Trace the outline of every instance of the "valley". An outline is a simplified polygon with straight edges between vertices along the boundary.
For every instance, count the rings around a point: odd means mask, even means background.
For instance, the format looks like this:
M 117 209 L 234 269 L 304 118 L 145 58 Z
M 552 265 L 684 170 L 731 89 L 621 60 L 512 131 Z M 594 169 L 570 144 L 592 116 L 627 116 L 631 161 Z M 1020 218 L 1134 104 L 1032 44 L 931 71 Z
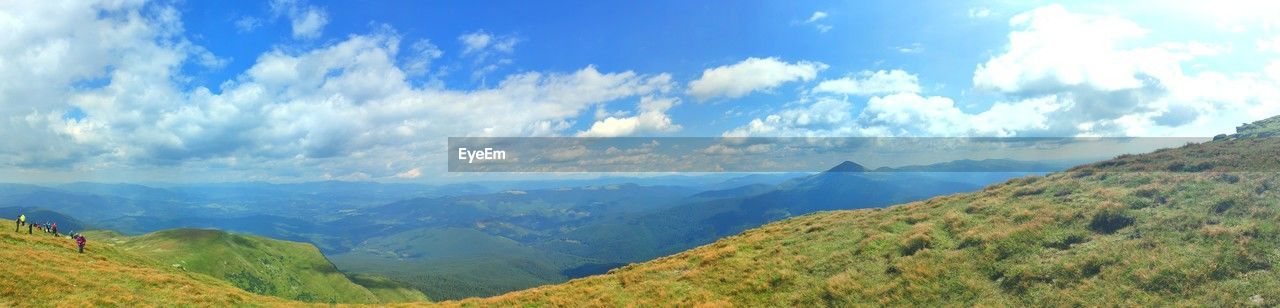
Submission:
M 850 161 L 828 171 L 814 174 L 771 174 L 689 177 L 600 179 L 592 186 L 581 180 L 485 183 L 441 186 L 348 182 L 322 182 L 289 184 L 243 183 L 159 185 L 77 183 L 51 186 L 13 184 L 0 187 L 0 207 L 7 212 L 31 211 L 35 218 L 46 219 L 37 209 L 51 213 L 75 213 L 49 218 L 74 230 L 101 229 L 133 235 L 184 228 L 214 229 L 312 244 L 347 275 L 379 275 L 405 284 L 436 300 L 490 296 L 604 272 L 617 267 L 682 251 L 773 221 L 824 210 L 869 208 L 976 189 L 979 185 L 1025 174 L 1017 172 L 870 172 Z M 845 172 L 854 165 L 858 172 Z
M 34 254 L 57 262 L 24 262 L 22 266 L 64 277 L 49 288 L 27 293 L 28 277 L 0 284 L 0 292 L 15 299 L 72 303 L 69 298 L 49 295 L 62 284 L 106 285 L 96 279 L 113 279 L 137 292 L 154 292 L 158 298 L 113 297 L 96 287 L 78 291 L 98 304 L 118 302 L 288 304 L 283 299 L 315 303 L 426 303 L 427 297 L 443 306 L 688 305 L 939 305 L 954 304 L 1014 306 L 1123 304 L 1152 305 L 1224 303 L 1265 304 L 1280 297 L 1280 280 L 1271 274 L 1280 231 L 1272 221 L 1280 216 L 1276 165 L 1270 154 L 1280 149 L 1280 139 L 1272 138 L 1279 117 L 1250 125 L 1212 141 L 1076 166 L 1061 172 L 1021 176 L 979 189 L 926 174 L 869 172 L 852 161 L 825 172 L 797 177 L 766 188 L 756 183 L 731 189 L 703 191 L 677 186 L 612 185 L 516 191 L 405 200 L 354 212 L 340 222 L 378 227 L 376 235 L 336 243 L 355 243 L 325 257 L 314 245 L 204 229 L 172 229 L 130 237 L 103 230 L 84 232 L 96 241 L 87 255 L 74 254 L 69 240 L 42 235 L 4 234 L 0 244 L 6 254 Z M 204 298 L 172 291 L 187 287 L 209 288 Z M 46 212 L 32 211 L 33 218 L 70 219 Z M 650 256 L 646 252 L 673 250 L 669 256 Z M 84 270 L 112 272 L 105 275 L 84 275 Z M 893 192 L 911 182 L 911 192 Z M 626 239 L 597 236 L 627 233 Z M 468 294 L 497 294 L 480 299 Z M 850 187 L 874 189 L 874 195 Z M 89 261 L 89 268 L 70 265 Z M 899 204 L 881 208 L 878 202 Z

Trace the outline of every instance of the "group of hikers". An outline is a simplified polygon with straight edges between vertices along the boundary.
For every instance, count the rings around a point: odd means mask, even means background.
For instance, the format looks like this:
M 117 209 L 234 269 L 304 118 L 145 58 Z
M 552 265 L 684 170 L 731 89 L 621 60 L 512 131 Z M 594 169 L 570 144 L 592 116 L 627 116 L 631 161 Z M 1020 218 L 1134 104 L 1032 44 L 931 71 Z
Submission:
M 27 222 L 25 214 L 21 214 L 15 221 L 15 232 L 20 233 L 23 226 L 27 226 L 27 234 L 34 234 L 33 229 L 46 233 L 51 234 L 56 237 L 61 236 L 58 230 L 58 226 L 56 222 L 46 222 L 42 224 L 32 223 Z M 75 240 L 79 253 L 83 253 L 87 239 L 82 235 L 74 232 L 70 232 L 69 237 Z

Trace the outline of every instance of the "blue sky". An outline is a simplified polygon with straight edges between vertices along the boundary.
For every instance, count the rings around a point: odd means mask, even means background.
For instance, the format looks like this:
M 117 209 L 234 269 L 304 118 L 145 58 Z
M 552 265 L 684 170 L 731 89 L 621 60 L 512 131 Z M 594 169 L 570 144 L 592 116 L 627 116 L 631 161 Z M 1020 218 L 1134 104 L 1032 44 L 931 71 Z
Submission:
M 832 66 L 822 75 L 837 77 L 865 70 L 902 69 L 929 76 L 926 87 L 943 94 L 960 95 L 963 87 L 949 86 L 968 84 L 974 66 L 1004 40 L 1005 20 L 997 18 L 971 19 L 967 3 L 939 1 L 906 5 L 893 1 L 839 3 L 820 1 L 785 3 L 763 1 L 735 6 L 684 1 L 661 1 L 654 3 L 607 1 L 588 3 L 533 3 L 525 1 L 478 3 L 399 1 L 365 3 L 312 1 L 307 3 L 327 10 L 329 21 L 318 38 L 292 39 L 288 17 L 274 17 L 270 3 L 243 0 L 235 5 L 201 2 L 188 3 L 181 8 L 188 31 L 199 34 L 193 41 L 230 60 L 222 70 L 193 72 L 208 82 L 231 79 L 253 65 L 258 54 L 286 45 L 290 48 L 315 47 L 345 39 L 348 35 L 378 32 L 389 26 L 405 41 L 428 40 L 444 53 L 435 65 L 447 71 L 437 79 L 449 88 L 472 88 L 492 84 L 505 75 L 525 71 L 573 71 L 592 64 L 602 71 L 667 72 L 679 80 L 695 80 L 704 69 L 738 62 L 749 57 L 777 57 L 783 61 L 815 60 Z M 459 53 L 466 47 L 455 37 L 477 31 L 517 39 L 517 52 L 509 56 L 513 62 L 479 78 L 466 72 L 477 66 Z M 740 124 L 724 116 L 728 103 L 721 99 L 713 104 L 688 106 L 671 112 L 674 119 L 708 123 L 681 130 L 680 135 L 717 135 Z M 735 100 L 730 108 L 762 114 L 778 103 L 793 99 L 785 95 L 800 88 L 793 85 Z M 249 31 L 234 26 L 240 20 L 253 20 L 258 25 Z M 583 129 L 591 124 L 589 114 L 576 123 Z M 827 16 L 811 23 L 805 22 L 819 11 Z M 936 50 L 929 52 L 922 42 L 929 42 Z M 952 35 L 953 30 L 972 34 L 964 36 Z M 982 108 L 981 101 L 975 99 L 973 107 Z M 902 48 L 919 49 L 913 52 L 901 52 Z M 619 105 L 634 104 L 623 100 Z
M 1128 2 L 876 1 L 699 2 L 695 1 L 492 2 L 350 1 L 103 1 L 15 2 L 0 3 L 0 25 L 9 31 L 0 45 L 0 130 L 12 137 L 0 147 L 0 176 L 13 181 L 131 181 L 324 180 L 435 181 L 458 176 L 445 173 L 440 153 L 448 136 L 1209 136 L 1230 131 L 1235 125 L 1280 113 L 1280 6 L 1263 2 L 1132 1 Z

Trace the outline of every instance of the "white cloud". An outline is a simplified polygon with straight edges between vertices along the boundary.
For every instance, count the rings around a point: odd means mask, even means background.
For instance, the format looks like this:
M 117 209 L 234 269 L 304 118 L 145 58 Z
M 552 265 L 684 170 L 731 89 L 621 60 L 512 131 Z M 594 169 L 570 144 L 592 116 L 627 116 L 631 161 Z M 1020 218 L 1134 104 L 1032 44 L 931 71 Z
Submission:
M 807 23 L 813 23 L 826 18 L 829 15 L 825 12 L 821 11 L 816 11 L 804 22 Z
M 923 97 L 913 93 L 900 93 L 882 97 L 872 97 L 868 102 L 859 119 L 867 129 L 872 130 L 884 131 L 892 135 L 911 135 L 946 136 L 958 133 L 962 134 L 968 122 L 965 114 L 955 107 L 951 99 L 937 96 Z
M 1084 15 L 1068 12 L 1062 6 L 1053 5 L 1014 16 L 1010 22 L 1010 26 L 1017 29 L 1009 35 L 1010 46 L 1007 51 L 978 66 L 973 79 L 975 86 L 1004 92 L 1027 93 L 1054 91 L 1054 87 L 1084 86 L 1104 90 L 1136 89 L 1144 86 L 1139 74 L 1146 74 L 1147 65 L 1155 65 L 1138 53 L 1116 50 L 1119 41 L 1145 36 L 1148 31 L 1127 20 L 1117 17 Z
M 921 91 L 917 76 L 904 71 L 896 70 L 863 71 L 854 76 L 821 81 L 811 92 L 818 93 L 824 93 L 865 96 L 898 93 L 902 92 L 917 93 Z
M 482 30 L 476 32 L 463 34 L 458 38 L 461 43 L 463 43 L 464 48 L 463 53 L 468 54 L 475 53 L 488 47 L 493 37 Z
M 497 36 L 482 29 L 458 36 L 459 42 L 463 44 L 462 56 L 472 57 L 475 67 L 472 73 L 472 79 L 480 79 L 504 66 L 508 65 L 514 62 L 509 56 L 514 52 L 515 45 L 519 43 L 519 39 L 511 35 Z
M 833 26 L 823 23 L 818 22 L 825 19 L 830 15 L 823 11 L 815 11 L 809 18 L 802 22 L 804 24 L 808 24 L 812 25 L 821 33 L 825 33 L 831 30 Z
M 270 3 L 271 10 L 277 17 L 284 16 L 288 18 L 290 22 L 293 37 L 297 38 L 310 39 L 319 37 L 323 32 L 323 28 L 328 22 L 328 13 L 324 8 L 315 6 L 307 5 L 304 0 L 272 0 Z
M 3 5 L 0 20 L 41 27 L 10 27 L 11 35 L 0 37 L 0 62 L 14 65 L 0 72 L 0 131 L 6 131 L 6 141 L 0 144 L 0 169 L 23 168 L 77 174 L 141 172 L 145 170 L 201 170 L 199 177 L 225 176 L 229 179 L 332 178 L 388 178 L 411 176 L 419 166 L 432 166 L 433 155 L 423 155 L 443 148 L 444 136 L 542 136 L 568 134 L 572 121 L 593 107 L 610 101 L 667 94 L 676 86 L 668 74 L 646 75 L 628 71 L 601 72 L 591 65 L 572 72 L 528 72 L 506 76 L 497 85 L 468 90 L 416 86 L 407 80 L 415 62 L 398 63 L 397 59 L 439 56 L 426 42 L 403 50 L 411 54 L 401 58 L 400 37 L 390 30 L 354 36 L 313 49 L 282 48 L 263 53 L 249 69 L 215 89 L 184 84 L 181 69 L 185 63 L 208 63 L 208 51 L 184 39 L 177 10 L 166 6 L 127 3 L 112 7 L 87 1 L 69 5 L 41 2 L 20 2 Z M 665 110 L 671 106 L 645 102 L 644 110 Z M 79 110 L 83 117 L 62 118 L 69 110 Z M 22 85 L 4 80 L 24 80 Z
M 989 17 L 991 15 L 991 11 L 989 8 L 981 7 L 975 8 L 970 8 L 968 12 L 969 18 L 974 19 L 981 19 Z
M 1266 75 L 1273 81 L 1280 85 L 1280 60 L 1274 60 L 1269 63 L 1265 69 Z
M 687 93 L 701 101 L 719 97 L 738 98 L 755 91 L 772 89 L 784 83 L 796 81 L 808 81 L 814 79 L 819 71 L 826 69 L 827 65 L 819 62 L 801 61 L 794 63 L 787 63 L 773 57 L 767 58 L 758 58 L 752 57 L 735 64 L 704 70 L 700 78 L 689 83 Z
M 412 76 L 422 75 L 427 73 L 431 63 L 435 60 L 443 56 L 443 51 L 426 39 L 416 41 L 410 47 L 411 54 L 408 55 L 404 70 L 408 74 Z
M 852 112 L 852 105 L 847 100 L 827 97 L 823 97 L 805 106 L 787 109 L 777 113 L 761 118 L 754 119 L 746 125 L 727 131 L 723 135 L 727 137 L 768 136 L 802 137 L 819 136 L 850 136 L 855 132 L 849 126 L 854 118 Z
M 896 47 L 893 49 L 901 53 L 908 54 L 916 54 L 924 52 L 925 50 L 923 45 L 919 43 L 913 43 L 910 45 Z
M 645 133 L 666 133 L 680 130 L 681 126 L 673 122 L 665 112 L 672 107 L 679 104 L 679 100 L 674 98 L 656 98 L 649 95 L 641 98 L 637 108 L 638 115 L 630 117 L 619 117 L 609 116 L 594 123 L 588 130 L 579 132 L 576 136 L 583 137 L 610 137 L 627 136 Z
M 1256 51 L 1263 52 L 1280 53 L 1280 36 L 1270 38 L 1262 39 L 1256 39 Z
M 758 136 L 793 137 L 859 136 L 933 136 L 937 137 L 984 136 L 1015 136 L 1022 131 L 1046 129 L 1049 121 L 1047 116 L 1057 108 L 1050 99 L 1034 99 L 1016 102 L 999 102 L 983 113 L 970 114 L 958 109 L 950 98 L 938 96 L 922 96 L 916 93 L 902 92 L 883 96 L 871 97 L 857 116 L 853 116 L 853 104 L 845 98 L 821 97 L 810 105 L 792 108 L 761 118 L 755 119 L 743 126 L 728 131 L 723 135 L 733 137 Z
M 412 179 L 419 178 L 422 174 L 420 168 L 413 168 L 394 175 L 395 178 L 406 179 Z
M 292 33 L 294 37 L 305 38 L 314 38 L 320 36 L 324 27 L 328 22 L 327 14 L 324 10 L 315 8 L 309 8 L 296 17 L 291 17 Z
M 788 108 L 729 131 L 725 135 L 795 136 L 1066 136 L 1089 135 L 1164 136 L 1205 136 L 1230 131 L 1236 125 L 1280 113 L 1280 85 L 1277 81 L 1278 64 L 1261 73 L 1225 73 L 1202 68 L 1191 73 L 1184 71 L 1183 66 L 1194 66 L 1200 57 L 1221 55 L 1231 50 L 1218 45 L 1192 41 L 1139 44 L 1149 31 L 1120 17 L 1077 14 L 1055 4 L 1012 17 L 1008 47 L 977 67 L 974 74 L 974 86 L 1002 98 L 985 111 L 970 113 L 957 108 L 951 98 L 936 96 L 925 96 L 909 91 L 870 98 L 853 121 L 801 121 L 823 114 L 835 114 L 844 119 L 855 109 L 847 97 L 826 97 L 822 95 L 855 93 L 864 87 L 864 82 L 850 78 L 826 81 L 810 91 L 819 100 L 811 105 Z
M 1223 123 L 1256 120 L 1256 116 L 1225 116 L 1233 110 L 1256 109 L 1258 103 L 1272 96 L 1274 85 L 1262 85 L 1256 76 L 1244 74 L 1229 75 L 1207 70 L 1190 75 L 1181 68 L 1199 57 L 1221 54 L 1226 48 L 1198 42 L 1177 42 L 1153 44 L 1148 47 L 1128 47 L 1147 36 L 1149 30 L 1121 17 L 1077 14 L 1055 4 L 1015 16 L 1009 23 L 1015 30 L 1009 34 L 1009 48 L 977 67 L 974 76 L 974 86 L 1017 99 L 1053 98 L 1056 112 L 1046 132 L 1069 135 L 1151 134 L 1160 131 L 1185 133 L 1196 132 L 1229 131 L 1232 125 Z M 1202 116 L 1215 114 L 1211 120 Z
M 251 32 L 255 30 L 261 26 L 263 22 L 259 19 L 251 16 L 243 16 L 235 21 L 234 24 L 239 32 Z
M 465 55 L 474 55 L 478 54 L 482 55 L 488 52 L 513 53 L 515 45 L 520 41 L 517 38 L 509 36 L 495 36 L 482 29 L 472 32 L 463 34 L 457 39 L 462 43 L 464 48 L 462 52 Z

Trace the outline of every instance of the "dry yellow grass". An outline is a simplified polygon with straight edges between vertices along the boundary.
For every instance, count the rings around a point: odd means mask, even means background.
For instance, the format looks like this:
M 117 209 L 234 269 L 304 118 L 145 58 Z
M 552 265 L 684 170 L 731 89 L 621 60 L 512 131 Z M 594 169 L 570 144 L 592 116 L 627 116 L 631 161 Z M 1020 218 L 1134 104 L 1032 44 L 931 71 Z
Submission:
M 36 306 L 80 307 L 89 306 L 123 306 L 127 307 L 191 305 L 202 306 L 280 306 L 301 305 L 270 297 L 252 294 L 236 288 L 228 283 L 207 276 L 154 267 L 140 258 L 99 243 L 90 242 L 84 254 L 77 253 L 73 241 L 65 237 L 56 238 L 48 235 L 5 232 L 0 234 L 0 273 L 0 305 L 17 307 Z

